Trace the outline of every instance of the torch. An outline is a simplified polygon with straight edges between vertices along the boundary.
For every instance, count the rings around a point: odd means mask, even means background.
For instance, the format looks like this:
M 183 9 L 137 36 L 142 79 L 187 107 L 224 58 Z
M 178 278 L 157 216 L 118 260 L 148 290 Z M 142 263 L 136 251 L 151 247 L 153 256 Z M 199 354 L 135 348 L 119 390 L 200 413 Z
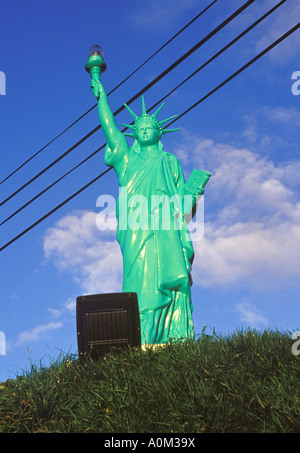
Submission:
M 104 53 L 102 48 L 98 45 L 93 45 L 90 49 L 88 55 L 88 61 L 85 66 L 86 71 L 90 73 L 92 80 L 92 89 L 93 87 L 93 80 L 100 82 L 100 77 L 102 73 L 106 70 L 107 66 L 105 62 L 104 61 Z M 99 97 L 100 93 L 98 93 Z

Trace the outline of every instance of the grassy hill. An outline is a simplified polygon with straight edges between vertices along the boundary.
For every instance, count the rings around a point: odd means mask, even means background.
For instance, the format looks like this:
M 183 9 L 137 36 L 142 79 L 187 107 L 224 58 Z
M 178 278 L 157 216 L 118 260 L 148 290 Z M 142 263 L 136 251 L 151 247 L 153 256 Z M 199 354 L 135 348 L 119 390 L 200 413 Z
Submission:
M 98 361 L 87 360 L 81 365 L 76 357 L 62 354 L 58 359 L 46 366 L 33 367 L 29 372 L 0 384 L 0 432 L 44 432 L 155 433 L 288 432 L 300 432 L 300 357 L 292 354 L 291 347 L 293 342 L 288 334 L 275 331 L 258 332 L 249 330 L 245 332 L 238 332 L 226 337 L 202 335 L 198 341 L 171 344 L 159 349 L 113 351 Z

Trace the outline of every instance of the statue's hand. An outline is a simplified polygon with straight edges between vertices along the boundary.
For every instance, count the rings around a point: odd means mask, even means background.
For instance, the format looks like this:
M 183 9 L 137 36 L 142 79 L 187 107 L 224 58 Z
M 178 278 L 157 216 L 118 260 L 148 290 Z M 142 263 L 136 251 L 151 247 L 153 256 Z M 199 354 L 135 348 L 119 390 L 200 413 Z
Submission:
M 101 93 L 101 89 L 102 87 L 100 81 L 94 78 L 91 78 L 91 80 L 90 85 L 93 93 L 96 99 L 99 99 Z

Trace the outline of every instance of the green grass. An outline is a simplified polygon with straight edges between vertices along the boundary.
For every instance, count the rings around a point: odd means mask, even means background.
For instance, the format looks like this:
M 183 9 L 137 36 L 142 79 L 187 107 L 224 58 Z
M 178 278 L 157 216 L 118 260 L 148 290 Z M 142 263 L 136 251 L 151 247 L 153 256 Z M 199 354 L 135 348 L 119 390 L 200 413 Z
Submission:
M 175 343 L 159 349 L 113 351 L 100 361 L 85 360 L 81 365 L 75 356 L 61 354 L 59 358 L 46 366 L 32 367 L 29 372 L 0 384 L 0 432 L 74 432 L 135 433 L 270 432 L 300 432 L 300 356 L 293 355 L 291 351 L 292 340 L 289 334 L 271 331 L 259 332 L 249 330 L 220 337 L 203 333 L 200 339 L 194 342 Z

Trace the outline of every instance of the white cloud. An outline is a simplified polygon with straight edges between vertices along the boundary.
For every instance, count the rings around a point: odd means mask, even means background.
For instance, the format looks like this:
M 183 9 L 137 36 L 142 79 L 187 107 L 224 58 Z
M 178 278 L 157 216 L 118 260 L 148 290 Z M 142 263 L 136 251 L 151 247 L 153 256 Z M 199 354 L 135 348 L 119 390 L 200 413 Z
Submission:
M 30 330 L 24 331 L 18 335 L 17 344 L 18 345 L 31 342 L 40 340 L 40 338 L 44 336 L 49 332 L 53 330 L 55 330 L 62 327 L 62 323 L 60 322 L 49 322 L 48 324 L 44 325 L 39 325 Z
M 55 318 L 59 318 L 62 314 L 61 310 L 56 309 L 48 308 L 49 313 Z
M 74 298 L 68 298 L 64 305 L 65 308 L 68 312 L 75 313 L 76 307 L 76 299 Z
M 237 222 L 230 226 L 218 226 L 214 222 L 206 226 L 204 240 L 195 244 L 195 250 L 196 256 L 194 268 L 194 279 L 195 283 L 205 287 L 242 285 L 260 288 L 275 288 L 298 280 L 300 272 L 300 232 L 299 225 L 294 225 L 290 222 L 277 225 L 273 227 L 267 227 L 262 223 L 255 223 L 247 222 L 241 223 Z
M 72 274 L 85 294 L 112 292 L 120 291 L 122 286 L 122 261 L 120 249 L 115 239 L 115 231 L 99 231 L 96 225 L 97 213 L 89 211 L 78 211 L 64 217 L 51 228 L 47 231 L 44 243 L 44 251 L 47 259 L 53 259 L 58 269 L 63 272 L 67 272 Z
M 205 216 L 204 239 L 194 243 L 195 257 L 193 268 L 194 285 L 205 287 L 230 287 L 237 285 L 255 289 L 283 287 L 298 281 L 300 273 L 300 205 L 295 188 L 299 182 L 296 170 L 300 168 L 300 162 L 283 162 L 277 165 L 269 159 L 245 148 L 238 148 L 228 144 L 216 143 L 210 139 L 200 139 L 186 133 L 185 142 L 179 149 L 182 164 L 187 163 L 193 167 L 209 171 L 213 175 L 207 186 L 205 205 Z M 58 269 L 71 274 L 85 293 L 97 293 L 121 291 L 122 283 L 122 259 L 120 250 L 115 238 L 115 231 L 109 232 L 99 231 L 96 226 L 96 213 L 87 211 L 79 211 L 66 216 L 49 229 L 45 238 L 44 247 L 46 258 L 53 259 Z M 74 299 L 70 302 L 74 309 Z
M 246 326 L 251 328 L 259 326 L 265 326 L 269 323 L 267 319 L 264 315 L 256 306 L 251 303 L 243 302 L 241 302 L 236 305 L 236 311 L 240 314 L 241 322 L 242 322 L 248 325 Z
M 74 297 L 69 297 L 64 303 L 62 307 L 58 309 L 59 308 L 54 309 L 52 308 L 48 308 L 48 312 L 53 316 L 51 317 L 57 318 L 61 317 L 64 313 L 75 315 L 76 309 L 76 296 Z
M 268 22 L 268 25 L 261 28 L 260 36 L 256 43 L 256 51 L 259 52 L 285 33 L 299 22 L 300 12 L 300 5 L 298 0 L 291 0 L 277 10 L 277 11 Z M 298 53 L 299 29 L 291 35 L 268 53 L 268 58 L 272 60 L 276 64 L 280 65 L 296 57 Z M 264 4 L 264 11 L 266 11 L 275 5 L 271 0 L 267 0 Z
M 268 118 L 270 120 L 276 123 L 288 124 L 300 126 L 300 112 L 299 110 L 295 108 L 273 107 L 274 108 L 269 107 L 265 107 L 264 109 L 263 107 L 263 112 Z
M 248 147 L 257 151 L 263 154 L 270 154 L 276 150 L 281 151 L 290 148 L 290 155 L 293 151 L 297 155 L 298 147 L 297 126 L 300 126 L 300 110 L 294 107 L 268 106 L 263 106 L 241 116 L 245 124 L 245 129 L 241 131 L 241 135 Z M 289 163 L 290 169 L 293 165 L 297 165 L 299 170 L 299 161 L 283 163 L 286 167 Z
M 255 28 L 253 33 L 249 33 L 246 39 L 241 41 L 241 45 L 244 52 L 257 54 L 262 51 L 298 23 L 300 12 L 299 0 L 288 0 Z M 297 57 L 298 53 L 299 29 L 265 55 L 269 62 L 280 67 L 287 62 Z M 278 3 L 273 0 L 262 0 L 254 3 L 251 7 L 246 9 L 243 14 L 240 15 L 239 20 L 232 23 L 232 27 L 240 28 L 240 25 L 244 29 L 266 13 Z
M 136 27 L 152 30 L 154 26 L 156 30 L 160 29 L 164 31 L 172 27 L 177 20 L 188 10 L 194 8 L 197 4 L 196 0 L 177 0 L 175 3 L 171 0 L 164 0 L 164 2 L 157 0 L 149 0 L 146 2 L 140 2 L 136 3 L 134 10 L 129 16 L 131 24 Z
M 206 287 L 245 285 L 258 288 L 274 288 L 278 285 L 285 285 L 298 280 L 300 273 L 300 203 L 297 198 L 295 189 L 288 175 L 293 175 L 300 162 L 293 163 L 287 162 L 276 166 L 272 161 L 247 149 L 213 142 L 212 140 L 186 136 L 186 153 L 189 149 L 189 159 L 194 167 L 212 172 L 212 178 L 208 184 L 205 205 L 206 216 L 204 238 L 194 244 L 195 252 L 195 262 L 193 268 L 193 279 L 195 284 Z M 184 154 L 182 145 L 179 153 Z M 286 182 L 290 183 L 288 188 Z

